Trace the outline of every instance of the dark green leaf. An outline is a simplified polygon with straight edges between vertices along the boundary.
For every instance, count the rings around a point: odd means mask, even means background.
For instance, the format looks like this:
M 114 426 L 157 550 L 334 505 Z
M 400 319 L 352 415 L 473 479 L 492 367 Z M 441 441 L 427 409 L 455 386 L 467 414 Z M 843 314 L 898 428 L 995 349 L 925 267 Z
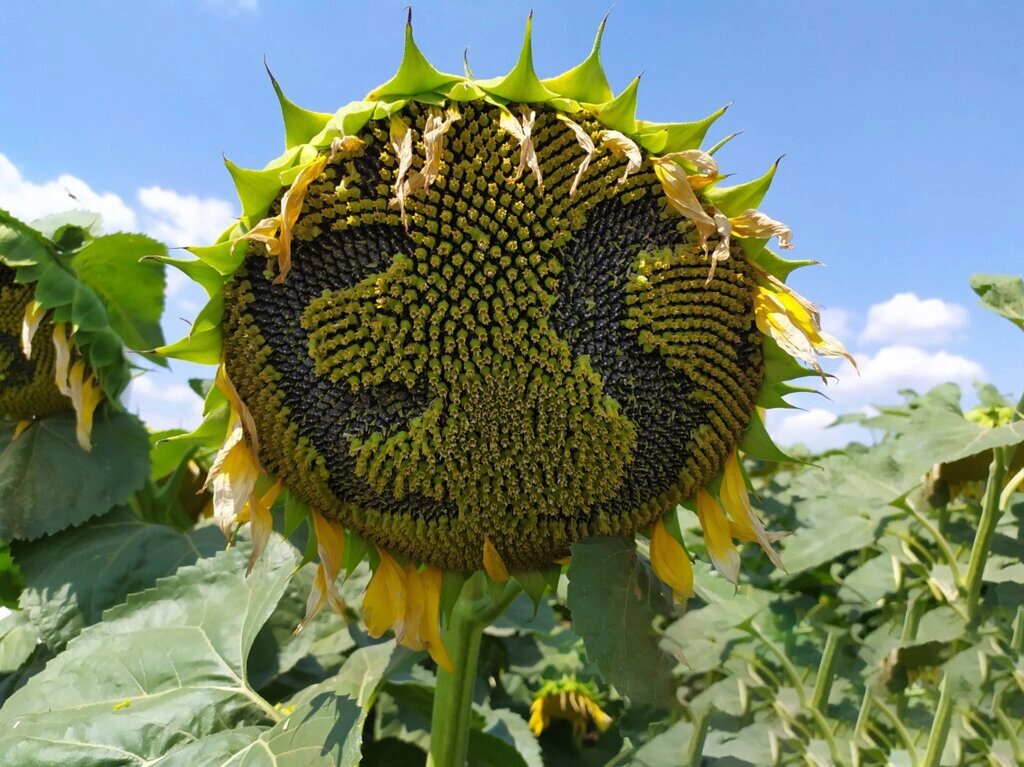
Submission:
M 180 567 L 192 564 L 201 557 L 212 555 L 227 545 L 222 533 L 213 525 L 183 533 L 167 526 L 142 522 L 122 507 L 82 525 L 34 541 L 15 544 L 15 551 L 27 580 L 21 604 L 31 617 L 42 639 L 56 652 L 85 628 L 99 621 L 104 610 L 120 603 L 130 594 L 151 588 L 157 579 L 171 575 Z
M 7 701 L 0 713 L 0 752 L 5 755 L 5 765 L 132 765 L 150 762 L 204 736 L 243 725 L 268 723 L 276 714 L 245 683 L 247 655 L 254 638 L 280 598 L 297 557 L 292 547 L 275 537 L 249 577 L 244 576 L 249 547 L 241 545 L 179 571 L 149 591 L 131 596 L 126 603 L 107 612 L 103 622 L 83 631 L 64 652 Z
M 575 543 L 572 548 L 572 561 L 568 570 L 568 607 L 572 610 L 574 631 L 583 639 L 589 657 L 597 666 L 604 678 L 635 705 L 666 706 L 673 697 L 672 672 L 674 664 L 659 646 L 658 637 L 652 625 L 655 618 L 671 611 L 671 599 L 664 586 L 637 554 L 634 541 L 617 538 L 595 538 Z
M 16 440 L 12 442 L 13 426 L 0 426 L 0 539 L 33 539 L 83 522 L 127 501 L 133 492 L 142 486 L 149 473 L 149 437 L 137 418 L 125 413 L 97 414 L 92 434 L 92 452 L 85 453 L 77 444 L 74 414 L 64 413 L 37 420 Z
M 140 261 L 147 256 L 166 256 L 166 247 L 145 235 L 120 233 L 97 238 L 75 254 L 71 263 L 80 281 L 90 288 L 103 302 L 110 325 L 128 348 L 135 350 L 150 350 L 164 343 L 160 322 L 164 303 L 164 270 L 162 264 L 152 260 Z

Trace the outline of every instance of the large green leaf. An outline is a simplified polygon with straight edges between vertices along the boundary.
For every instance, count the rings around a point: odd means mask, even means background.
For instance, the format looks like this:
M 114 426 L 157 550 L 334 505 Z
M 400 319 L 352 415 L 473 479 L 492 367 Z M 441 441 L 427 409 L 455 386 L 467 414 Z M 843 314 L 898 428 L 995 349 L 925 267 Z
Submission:
M 971 286 L 980 297 L 986 307 L 1007 318 L 1024 331 L 1024 279 L 1017 276 L 993 274 L 973 274 L 970 279 Z
M 192 564 L 200 557 L 210 556 L 227 545 L 223 535 L 214 525 L 182 533 L 169 526 L 142 522 L 123 507 L 81 525 L 34 541 L 15 544 L 15 552 L 27 583 L 21 601 L 43 639 L 54 651 L 58 651 L 84 628 L 99 621 L 103 611 L 120 603 L 130 594 L 152 587 L 157 579 L 171 575 L 180 567 Z
M 145 429 L 135 416 L 121 412 L 109 414 L 98 413 L 92 433 L 92 452 L 84 452 L 77 443 L 74 414 L 58 414 L 37 420 L 13 442 L 13 425 L 0 425 L 0 539 L 34 539 L 83 522 L 127 501 L 133 492 L 142 486 L 149 472 L 149 440 Z
M 166 246 L 144 235 L 119 233 L 96 238 L 75 254 L 72 264 L 79 279 L 96 293 L 104 303 L 110 325 L 130 349 L 145 350 L 156 348 L 164 343 L 160 322 L 164 304 L 164 267 L 156 260 L 140 260 L 148 256 L 166 256 Z
M 396 653 L 393 641 L 362 647 L 353 653 L 337 675 L 325 683 L 305 689 L 291 705 L 295 707 L 284 719 L 262 734 L 259 739 L 224 762 L 210 762 L 228 767 L 357 767 L 361 760 L 362 733 L 367 715 L 382 682 L 390 671 L 408 660 L 407 653 Z
M 583 640 L 589 657 L 597 666 L 604 678 L 635 705 L 666 706 L 673 698 L 672 670 L 675 665 L 659 646 L 659 638 L 652 625 L 655 618 L 671 611 L 671 599 L 664 586 L 637 554 L 634 541 L 620 538 L 594 538 L 573 544 L 572 561 L 568 569 L 568 605 L 572 613 L 574 630 Z
M 19 596 L 24 586 L 23 578 L 19 567 L 12 555 L 9 545 L 0 539 L 0 607 L 17 607 Z
M 246 659 L 253 640 L 281 596 L 298 556 L 291 546 L 276 536 L 248 578 L 244 576 L 249 547 L 241 545 L 182 570 L 147 592 L 131 596 L 126 603 L 107 612 L 104 621 L 83 631 L 63 652 L 0 709 L 0 749 L 5 767 L 38 767 L 73 764 L 77 767 L 144 765 L 208 735 L 245 725 L 270 723 L 278 717 L 271 707 L 253 692 L 246 681 Z
M 24 612 L 14 612 L 0 619 L 0 676 L 15 671 L 25 663 L 34 652 L 39 641 L 39 636 Z

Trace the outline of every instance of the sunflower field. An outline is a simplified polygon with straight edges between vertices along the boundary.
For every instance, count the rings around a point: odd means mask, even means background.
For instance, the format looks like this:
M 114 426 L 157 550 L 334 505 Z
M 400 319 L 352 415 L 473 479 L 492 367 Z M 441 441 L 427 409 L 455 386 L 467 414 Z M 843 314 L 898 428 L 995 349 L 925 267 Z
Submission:
M 707 141 L 724 109 L 688 122 L 652 122 L 637 116 L 637 80 L 613 94 L 601 63 L 602 21 L 589 56 L 561 75 L 542 79 L 533 68 L 532 16 L 509 74 L 484 80 L 437 70 L 415 43 L 410 15 L 395 77 L 330 114 L 301 108 L 270 74 L 284 123 L 285 152 L 253 170 L 226 160 L 241 214 L 218 238 L 175 254 L 147 234 L 108 233 L 84 210 L 26 222 L 0 209 L 0 688 L 0 763 L 3 767 L 386 766 L 480 767 L 742 765 L 1024 765 L 1024 397 L 983 383 L 968 393 L 952 382 L 840 417 L 874 439 L 823 452 L 772 440 L 765 411 L 793 407 L 785 398 L 828 388 L 822 357 L 856 362 L 790 277 L 817 262 L 783 258 L 794 247 L 791 229 L 768 214 L 778 161 L 756 179 L 737 183 L 724 168 L 732 135 Z M 204 416 L 195 430 L 150 428 L 124 404 L 131 384 L 178 360 L 207 367 L 189 383 Z M 977 274 L 969 284 L 982 307 L 1001 317 L 1007 353 L 1020 359 L 1024 282 L 1017 274 Z M 198 284 L 206 296 L 183 339 L 165 339 L 162 324 L 169 273 Z

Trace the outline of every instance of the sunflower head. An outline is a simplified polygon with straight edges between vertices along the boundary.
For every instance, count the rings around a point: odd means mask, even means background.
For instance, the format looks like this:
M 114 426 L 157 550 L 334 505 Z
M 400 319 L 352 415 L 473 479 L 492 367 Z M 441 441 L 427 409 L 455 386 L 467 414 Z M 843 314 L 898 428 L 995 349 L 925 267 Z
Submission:
M 559 679 L 546 681 L 535 694 L 530 710 L 529 727 L 537 737 L 550 726 L 553 720 L 565 720 L 571 723 L 574 737 L 580 738 L 586 734 L 592 726 L 599 732 L 604 732 L 612 724 L 612 719 L 602 708 L 605 702 L 604 697 L 593 682 L 582 682 L 571 676 L 564 676 Z
M 20 422 L 71 409 L 72 401 L 60 392 L 55 381 L 55 349 L 52 342 L 53 326 L 34 308 L 34 296 L 32 287 L 15 283 L 15 270 L 0 263 L 0 415 Z
M 675 526 L 661 521 L 680 504 L 696 500 L 714 562 L 734 579 L 735 539 L 758 541 L 770 553 L 772 539 L 751 509 L 737 448 L 771 451 L 755 407 L 780 403 L 789 379 L 810 374 L 794 357 L 816 366 L 816 354 L 846 354 L 839 342 L 821 333 L 815 308 L 783 284 L 790 270 L 809 262 L 787 262 L 765 248 L 769 238 L 791 248 L 790 229 L 757 210 L 776 169 L 747 184 L 725 188 L 713 153 L 699 148 L 723 108 L 697 123 L 651 123 L 635 117 L 638 80 L 614 97 L 600 64 L 601 25 L 591 55 L 568 73 L 542 81 L 533 70 L 529 20 L 520 58 L 507 76 L 482 80 L 439 72 L 422 56 L 407 24 L 404 60 L 393 79 L 333 114 L 310 112 L 291 103 L 274 80 L 286 125 L 286 152 L 259 171 L 228 164 L 242 203 L 242 219 L 214 245 L 191 249 L 198 259 L 177 264 L 206 287 L 212 298 L 186 339 L 163 350 L 169 355 L 220 365 L 222 384 L 208 404 L 209 421 L 199 433 L 225 433 L 231 450 L 250 449 L 253 465 L 274 476 L 326 520 L 375 543 L 391 579 L 427 568 L 462 572 L 484 568 L 497 579 L 551 565 L 587 536 L 658 533 L 657 551 L 684 560 L 659 568 L 682 596 L 688 592 L 686 558 Z M 238 484 L 245 498 L 224 499 L 225 514 L 234 519 L 253 493 L 250 480 Z

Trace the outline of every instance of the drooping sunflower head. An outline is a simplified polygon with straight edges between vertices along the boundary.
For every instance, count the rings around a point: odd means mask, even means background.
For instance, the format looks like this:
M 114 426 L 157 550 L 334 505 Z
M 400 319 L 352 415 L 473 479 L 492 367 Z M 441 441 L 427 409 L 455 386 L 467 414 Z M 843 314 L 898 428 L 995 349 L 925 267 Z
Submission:
M 72 409 L 72 402 L 59 391 L 55 382 L 55 350 L 52 342 L 53 328 L 33 307 L 34 297 L 32 287 L 15 283 L 16 271 L 0 263 L 0 415 L 18 421 L 27 421 L 33 418 Z
M 164 352 L 222 366 L 204 434 L 223 427 L 230 436 L 218 462 L 248 447 L 252 460 L 234 478 L 214 467 L 229 524 L 249 501 L 260 470 L 273 475 L 327 523 L 343 526 L 410 564 L 460 572 L 485 568 L 495 577 L 544 567 L 568 554 L 571 543 L 591 536 L 651 533 L 653 550 L 687 560 L 659 571 L 682 595 L 690 560 L 661 520 L 681 503 L 695 501 L 715 564 L 735 578 L 733 538 L 759 541 L 771 554 L 771 539 L 750 507 L 736 448 L 766 443 L 755 406 L 780 402 L 788 379 L 808 374 L 791 356 L 815 365 L 815 353 L 846 354 L 839 343 L 820 332 L 815 308 L 783 285 L 787 273 L 804 262 L 786 262 L 764 248 L 770 237 L 791 248 L 789 229 L 756 210 L 775 171 L 743 186 L 721 187 L 717 161 L 699 145 L 723 109 L 695 123 L 657 124 L 635 118 L 637 80 L 614 98 L 599 62 L 601 31 L 587 60 L 563 76 L 541 81 L 533 71 L 529 21 L 521 57 L 508 76 L 485 81 L 440 73 L 424 59 L 407 28 L 404 60 L 394 79 L 333 115 L 305 111 L 286 99 L 275 81 L 286 123 L 286 153 L 260 171 L 229 166 L 242 200 L 243 218 L 213 246 L 191 250 L 199 259 L 178 265 L 206 286 L 212 298 L 188 337 Z

